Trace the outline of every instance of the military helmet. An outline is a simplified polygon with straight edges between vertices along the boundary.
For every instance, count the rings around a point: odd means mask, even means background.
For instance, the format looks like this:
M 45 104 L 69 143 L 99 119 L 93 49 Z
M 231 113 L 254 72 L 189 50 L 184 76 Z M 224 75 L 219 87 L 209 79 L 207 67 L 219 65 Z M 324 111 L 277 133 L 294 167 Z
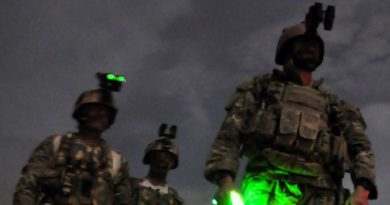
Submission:
M 117 109 L 114 104 L 114 99 L 111 92 L 105 89 L 94 89 L 96 90 L 91 90 L 83 92 L 76 101 L 73 114 L 72 117 L 79 121 L 81 117 L 83 107 L 90 104 L 97 104 L 107 106 L 112 112 L 112 117 L 110 120 L 110 125 L 115 121 L 115 117 L 117 112 Z
M 143 163 L 145 164 L 149 164 L 150 162 L 150 153 L 151 153 L 155 151 L 162 151 L 170 153 L 175 157 L 175 161 L 173 166 L 172 169 L 173 169 L 177 168 L 178 164 L 178 152 L 177 148 L 174 143 L 170 140 L 166 138 L 163 138 L 155 140 L 149 144 L 148 145 L 145 150 L 145 154 L 143 159 Z
M 319 64 L 321 64 L 323 60 L 324 52 L 324 43 L 320 36 L 319 36 L 317 32 L 315 35 L 309 34 L 306 33 L 306 26 L 304 22 L 288 27 L 284 29 L 283 30 L 278 42 L 276 51 L 275 62 L 279 65 L 283 65 L 285 60 L 285 57 L 287 53 L 289 48 L 295 39 L 302 38 L 314 39 L 315 40 L 319 43 L 320 47 Z

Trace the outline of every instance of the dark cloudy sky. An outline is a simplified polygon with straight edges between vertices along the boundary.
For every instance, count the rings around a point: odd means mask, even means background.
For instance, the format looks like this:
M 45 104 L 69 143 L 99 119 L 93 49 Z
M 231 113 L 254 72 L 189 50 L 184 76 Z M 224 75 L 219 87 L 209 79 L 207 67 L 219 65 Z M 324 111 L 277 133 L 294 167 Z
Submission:
M 177 124 L 179 128 L 177 143 L 180 150 L 180 167 L 170 173 L 169 183 L 176 188 L 189 205 L 208 204 L 216 188 L 203 178 L 203 166 L 209 147 L 219 128 L 225 113 L 223 108 L 228 98 L 238 84 L 256 74 L 269 72 L 275 67 L 274 58 L 276 43 L 282 28 L 300 22 L 313 0 L 276 0 L 272 1 L 256 0 L 147 0 L 34 0 L 0 0 L 0 91 L 1 114 L 0 123 L 0 204 L 9 204 L 21 169 L 35 146 L 46 137 L 52 134 L 75 130 L 75 122 L 70 116 L 76 99 L 82 91 L 98 87 L 94 74 L 98 71 L 125 74 L 128 81 L 121 93 L 116 94 L 117 104 L 120 110 L 116 123 L 105 135 L 106 139 L 126 156 L 133 176 L 144 176 L 148 168 L 140 164 L 146 144 L 156 138 L 158 125 L 162 122 Z M 370 204 L 383 205 L 390 201 L 390 173 L 387 156 L 390 145 L 390 69 L 390 3 L 385 0 L 332 0 L 322 2 L 335 5 L 337 9 L 334 31 L 322 32 L 326 45 L 326 56 L 323 64 L 316 73 L 316 77 L 325 77 L 326 87 L 360 106 L 368 125 L 368 133 L 376 151 L 379 194 L 379 200 Z

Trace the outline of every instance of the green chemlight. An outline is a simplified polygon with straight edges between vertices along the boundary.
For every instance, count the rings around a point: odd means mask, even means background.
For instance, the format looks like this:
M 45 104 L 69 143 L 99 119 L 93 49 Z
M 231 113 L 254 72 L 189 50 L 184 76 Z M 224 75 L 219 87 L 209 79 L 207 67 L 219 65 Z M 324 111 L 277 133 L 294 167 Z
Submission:
M 111 74 L 107 74 L 106 77 L 108 80 L 115 80 L 116 78 L 116 76 L 115 75 L 110 73 Z
M 232 204 L 233 205 L 244 205 L 244 203 L 242 199 L 240 194 L 235 191 L 231 191 L 230 193 L 230 197 Z
M 242 189 L 244 193 L 244 199 L 245 205 L 257 205 L 261 204 L 274 205 L 294 205 L 298 203 L 303 197 L 303 193 L 296 184 L 290 184 L 286 182 L 282 181 L 274 180 L 267 177 L 266 173 L 260 175 L 252 173 L 247 173 L 244 178 L 242 184 Z
M 223 200 L 218 202 L 216 198 L 213 198 L 211 204 L 214 205 L 244 205 L 244 203 L 242 197 L 239 192 L 233 190 L 229 192 L 229 194 L 228 198 L 223 198 L 225 199 L 220 198 L 219 200 Z

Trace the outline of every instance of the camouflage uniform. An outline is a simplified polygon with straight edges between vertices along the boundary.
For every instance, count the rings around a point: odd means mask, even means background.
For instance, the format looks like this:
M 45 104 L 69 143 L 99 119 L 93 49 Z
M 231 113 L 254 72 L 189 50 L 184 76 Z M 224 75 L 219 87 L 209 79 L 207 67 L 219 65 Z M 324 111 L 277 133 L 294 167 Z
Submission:
M 132 197 L 133 201 L 132 204 L 137 205 L 184 205 L 184 202 L 179 196 L 175 189 L 167 185 L 160 187 L 156 187 L 151 184 L 147 178 L 142 179 L 136 178 L 131 178 L 132 193 Z
M 100 205 L 110 205 L 117 204 L 128 205 L 130 201 L 129 189 L 130 187 L 127 163 L 122 155 L 112 149 L 104 142 L 98 146 L 90 146 L 86 144 L 72 133 L 68 133 L 63 135 L 57 135 L 49 137 L 42 142 L 33 152 L 27 164 L 22 171 L 22 175 L 18 182 L 14 196 L 13 205 L 34 205 L 38 204 L 53 205 L 66 205 L 70 204 L 75 205 L 87 204 Z M 73 116 L 80 124 L 83 118 L 82 111 L 88 104 L 96 104 L 103 105 L 110 109 L 112 114 L 109 119 L 110 125 L 114 122 L 117 111 L 113 99 L 112 95 L 108 90 L 102 89 L 84 91 L 76 102 Z
M 327 91 L 321 85 L 321 81 L 314 82 L 312 86 L 302 86 L 289 81 L 282 71 L 274 70 L 273 75 L 259 75 L 238 87 L 226 107 L 227 115 L 208 155 L 205 171 L 205 177 L 210 181 L 215 183 L 222 175 L 227 174 L 236 177 L 239 165 L 239 157 L 244 154 L 248 159 L 245 178 L 256 176 L 265 181 L 264 183 L 278 182 L 277 187 L 282 187 L 282 190 L 288 190 L 287 184 L 297 185 L 304 196 L 295 204 L 342 204 L 344 193 L 342 186 L 342 179 L 346 171 L 350 172 L 354 184 L 362 185 L 370 191 L 369 199 L 377 198 L 377 192 L 375 180 L 375 171 L 374 154 L 369 140 L 365 133 L 366 125 L 358 108 Z
M 13 203 L 15 205 L 56 204 L 54 205 L 77 204 L 95 204 L 93 205 L 129 204 L 130 195 L 128 193 L 130 185 L 128 182 L 129 177 L 127 163 L 121 155 L 111 149 L 106 145 L 102 147 L 91 147 L 78 142 L 72 133 L 67 133 L 69 134 L 52 136 L 44 140 L 33 152 L 26 166 L 23 168 L 22 175 L 17 185 Z
M 183 205 L 184 201 L 180 198 L 176 190 L 166 184 L 163 186 L 156 186 L 151 183 L 147 177 L 142 179 L 136 178 L 130 178 L 131 190 L 132 204 L 137 205 Z M 147 165 L 151 165 L 152 155 L 153 152 L 163 152 L 168 153 L 174 156 L 174 161 L 170 169 L 177 169 L 179 162 L 179 155 L 178 150 L 176 146 L 172 141 L 176 136 L 177 126 L 170 126 L 170 133 L 165 132 L 167 125 L 162 123 L 159 130 L 159 135 L 161 138 L 153 141 L 147 145 L 144 156 L 142 162 Z

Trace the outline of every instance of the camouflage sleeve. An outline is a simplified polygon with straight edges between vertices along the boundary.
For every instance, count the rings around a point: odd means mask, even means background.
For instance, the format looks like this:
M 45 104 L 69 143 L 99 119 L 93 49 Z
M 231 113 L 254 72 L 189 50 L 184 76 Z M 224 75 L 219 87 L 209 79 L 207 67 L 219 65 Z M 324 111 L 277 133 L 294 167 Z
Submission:
M 358 108 L 351 104 L 346 102 L 342 101 L 341 106 L 341 116 L 342 122 L 344 129 L 344 133 L 347 141 L 349 157 L 351 161 L 350 169 L 352 180 L 355 186 L 362 185 L 370 191 L 369 198 L 372 199 L 377 199 L 377 188 L 375 180 L 376 173 L 375 172 L 375 163 L 374 154 L 371 143 L 368 137 L 365 132 L 366 124 L 361 113 Z
M 16 189 L 13 200 L 13 205 L 35 205 L 37 202 L 41 194 L 39 184 L 39 180 L 45 172 L 49 169 L 54 169 L 55 164 L 55 160 L 53 152 L 53 137 L 49 137 L 42 142 L 38 147 L 36 147 L 27 163 L 22 170 L 22 175 L 19 180 L 17 184 Z
M 219 132 L 212 145 L 206 161 L 205 170 L 204 174 L 206 179 L 213 183 L 216 183 L 221 174 L 228 174 L 235 178 L 239 167 L 239 163 L 242 131 L 245 125 L 249 111 L 254 103 L 254 99 L 251 92 L 249 92 L 251 86 L 250 82 L 239 87 L 230 99 L 226 107 L 227 114 L 223 122 Z
M 121 159 L 122 157 L 121 167 L 117 175 L 115 176 L 114 181 L 115 205 L 131 205 L 130 201 L 131 199 L 131 190 L 130 177 L 128 168 L 128 164 L 122 155 Z

